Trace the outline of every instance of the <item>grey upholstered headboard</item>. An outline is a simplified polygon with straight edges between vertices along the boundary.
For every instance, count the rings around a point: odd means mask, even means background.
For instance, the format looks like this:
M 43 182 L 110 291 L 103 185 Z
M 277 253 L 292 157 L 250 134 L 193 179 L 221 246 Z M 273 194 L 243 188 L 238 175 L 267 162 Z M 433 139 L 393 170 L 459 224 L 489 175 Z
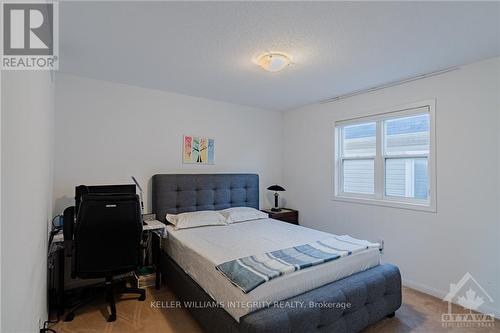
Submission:
M 174 214 L 193 211 L 206 210 L 218 210 L 232 207 L 245 206 L 259 209 L 259 179 L 257 174 L 157 174 L 152 177 L 152 210 L 156 215 L 158 220 L 165 222 L 165 217 L 168 212 Z

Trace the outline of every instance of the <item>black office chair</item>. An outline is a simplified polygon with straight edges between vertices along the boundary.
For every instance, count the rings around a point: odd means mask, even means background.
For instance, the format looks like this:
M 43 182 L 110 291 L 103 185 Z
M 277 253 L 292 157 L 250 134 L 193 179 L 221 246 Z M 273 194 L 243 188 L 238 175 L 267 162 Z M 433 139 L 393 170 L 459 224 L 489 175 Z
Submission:
M 66 244 L 69 248 L 72 257 L 71 264 L 72 268 L 71 277 L 84 279 L 105 278 L 105 286 L 106 300 L 109 304 L 111 311 L 108 321 L 116 321 L 116 310 L 113 286 L 113 276 L 135 271 L 141 264 L 141 251 L 142 223 L 140 205 L 138 196 L 134 194 L 116 194 L 112 195 L 98 194 L 83 195 L 78 211 L 75 224 L 66 221 L 73 221 L 71 215 L 74 209 L 68 208 L 65 212 L 64 234 Z M 139 301 L 145 300 L 145 290 L 137 288 L 121 288 L 120 293 L 132 293 L 140 295 Z M 96 297 L 93 297 L 81 302 L 71 309 L 65 318 L 65 322 L 73 320 L 75 311 Z

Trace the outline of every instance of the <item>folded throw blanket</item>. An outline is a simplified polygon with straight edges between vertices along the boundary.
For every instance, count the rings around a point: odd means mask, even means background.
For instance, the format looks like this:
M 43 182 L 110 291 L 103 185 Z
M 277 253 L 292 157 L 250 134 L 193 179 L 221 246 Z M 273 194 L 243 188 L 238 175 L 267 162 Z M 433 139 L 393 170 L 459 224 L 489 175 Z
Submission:
M 245 293 L 249 292 L 265 282 L 275 278 L 292 272 L 324 263 L 364 250 L 370 247 L 378 247 L 379 244 L 356 239 L 346 235 L 344 235 L 293 247 L 257 255 L 245 257 L 223 263 L 216 267 L 222 274 Z

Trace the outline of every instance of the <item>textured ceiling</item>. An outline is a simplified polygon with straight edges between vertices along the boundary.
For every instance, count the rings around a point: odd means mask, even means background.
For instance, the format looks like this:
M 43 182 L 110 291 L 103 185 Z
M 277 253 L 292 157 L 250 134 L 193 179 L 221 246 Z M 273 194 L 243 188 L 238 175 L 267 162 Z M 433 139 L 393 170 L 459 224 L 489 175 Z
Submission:
M 60 2 L 60 47 L 61 71 L 83 76 L 269 109 L 286 110 L 371 86 L 499 55 L 500 51 L 500 3 L 454 2 L 199 2 Z M 252 58 L 264 51 L 282 51 L 291 55 L 295 64 L 281 73 L 266 73 L 252 62 Z

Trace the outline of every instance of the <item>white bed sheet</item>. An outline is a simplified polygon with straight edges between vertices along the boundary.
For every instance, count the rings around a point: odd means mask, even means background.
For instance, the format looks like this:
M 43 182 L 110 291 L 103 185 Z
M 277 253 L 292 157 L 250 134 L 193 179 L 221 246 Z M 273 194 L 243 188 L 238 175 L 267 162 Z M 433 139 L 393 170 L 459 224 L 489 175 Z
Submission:
M 298 271 L 269 281 L 259 286 L 247 294 L 244 293 L 221 274 L 215 267 L 221 263 L 243 257 L 304 244 L 332 237 L 331 234 L 271 219 L 263 219 L 220 226 L 210 226 L 190 229 L 174 230 L 172 226 L 167 227 L 168 233 L 165 250 L 170 257 L 205 290 L 214 300 L 222 304 L 228 313 L 238 321 L 243 316 L 271 302 L 283 300 L 316 288 L 350 275 L 370 268 L 380 264 L 380 255 L 378 249 L 372 248 L 323 264 Z

